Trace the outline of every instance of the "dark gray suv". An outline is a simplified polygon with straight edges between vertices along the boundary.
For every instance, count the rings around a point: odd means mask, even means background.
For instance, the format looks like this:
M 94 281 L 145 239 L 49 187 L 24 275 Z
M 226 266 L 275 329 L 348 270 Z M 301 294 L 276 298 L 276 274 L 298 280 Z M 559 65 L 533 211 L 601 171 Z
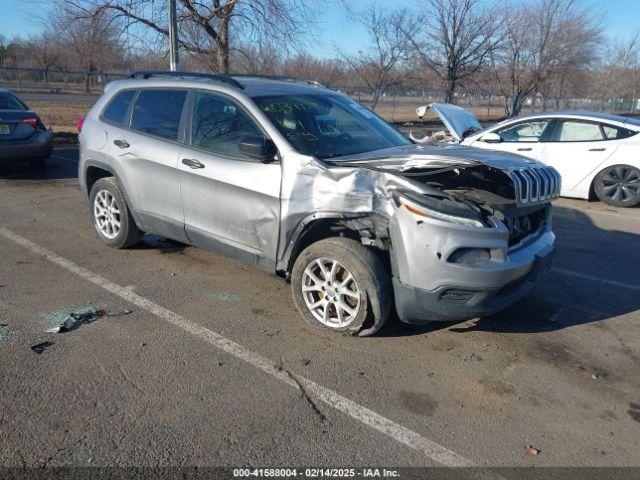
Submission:
M 551 227 L 551 200 L 557 197 L 561 180 L 555 170 L 518 155 L 443 144 L 416 144 L 361 104 L 313 82 L 291 79 L 160 72 L 142 72 L 110 84 L 85 119 L 80 136 L 80 177 L 97 233 L 103 242 L 119 249 L 135 244 L 145 231 L 222 252 L 288 279 L 300 314 L 312 325 L 362 336 L 378 332 L 394 307 L 402 321 L 421 325 L 433 320 L 461 320 L 494 313 L 523 297 L 550 263 L 555 243 Z

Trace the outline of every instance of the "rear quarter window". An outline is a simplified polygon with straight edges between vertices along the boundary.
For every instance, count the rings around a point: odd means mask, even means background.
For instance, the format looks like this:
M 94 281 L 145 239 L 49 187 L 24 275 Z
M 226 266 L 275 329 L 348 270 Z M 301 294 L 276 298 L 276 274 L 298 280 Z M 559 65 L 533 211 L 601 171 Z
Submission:
M 636 134 L 637 132 L 621 127 L 617 127 L 609 125 L 604 125 L 603 123 L 602 127 L 606 140 L 614 140 L 627 138 L 632 136 Z
M 0 92 L 0 110 L 27 110 L 26 105 L 21 102 L 18 98 L 13 95 L 9 93 L 4 92 Z
M 124 124 L 125 117 L 131 102 L 135 94 L 135 90 L 127 90 L 119 93 L 114 97 L 106 108 L 103 113 L 103 119 L 115 124 L 120 125 Z
M 176 141 L 177 139 L 182 111 L 187 94 L 187 90 L 155 89 L 141 90 L 134 106 L 131 121 L 131 128 L 134 130 L 156 136 L 166 139 Z

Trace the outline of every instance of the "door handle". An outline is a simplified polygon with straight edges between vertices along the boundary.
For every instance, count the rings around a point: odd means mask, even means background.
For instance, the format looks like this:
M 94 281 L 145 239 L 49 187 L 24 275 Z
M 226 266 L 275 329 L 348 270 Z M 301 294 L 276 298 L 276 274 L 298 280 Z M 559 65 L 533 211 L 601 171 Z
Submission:
M 197 169 L 206 167 L 206 166 L 199 161 L 195 159 L 191 159 L 185 158 L 181 160 L 183 164 L 188 166 L 193 169 Z
M 130 147 L 130 145 L 127 141 L 118 139 L 117 139 L 113 141 L 114 144 L 120 148 L 126 148 Z
M 592 152 L 597 152 L 604 151 L 607 149 L 605 148 L 592 148 L 588 150 Z
M 526 148 L 518 148 L 517 151 L 530 151 L 533 149 L 529 147 Z

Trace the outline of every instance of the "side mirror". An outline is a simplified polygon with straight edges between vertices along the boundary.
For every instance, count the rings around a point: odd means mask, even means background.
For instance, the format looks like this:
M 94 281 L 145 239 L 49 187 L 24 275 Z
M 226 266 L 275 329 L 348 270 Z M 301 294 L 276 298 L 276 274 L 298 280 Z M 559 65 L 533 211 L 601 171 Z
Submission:
M 260 135 L 247 135 L 240 138 L 238 145 L 239 150 L 248 157 L 266 163 L 273 161 L 278 150 L 272 140 Z
M 501 136 L 494 132 L 490 132 L 483 135 L 482 136 L 479 140 L 486 143 L 498 143 L 502 142 Z

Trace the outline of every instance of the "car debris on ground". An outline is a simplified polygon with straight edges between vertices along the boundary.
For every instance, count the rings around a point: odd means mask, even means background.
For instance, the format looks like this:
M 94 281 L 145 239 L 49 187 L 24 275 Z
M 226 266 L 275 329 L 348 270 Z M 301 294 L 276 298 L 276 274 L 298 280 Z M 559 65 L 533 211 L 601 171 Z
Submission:
M 541 452 L 541 450 L 533 447 L 534 446 L 528 445 L 529 446 L 525 447 L 525 455 L 530 456 L 536 456 L 540 454 Z
M 101 318 L 127 315 L 133 312 L 130 310 L 125 310 L 118 312 L 111 312 L 96 306 L 92 306 L 72 311 L 57 312 L 49 316 L 55 321 L 56 325 L 46 330 L 47 333 L 66 333 L 75 330 L 84 324 L 91 323 Z
M 31 346 L 31 350 L 37 354 L 41 354 L 49 347 L 54 345 L 54 342 L 51 342 L 47 341 Z
M 6 340 L 9 334 L 8 324 L 4 323 L 0 323 L 0 342 Z
M 217 292 L 210 295 L 209 296 L 214 299 L 216 300 L 228 302 L 234 302 L 239 300 L 239 296 L 232 293 L 228 291 L 220 291 L 222 292 Z

